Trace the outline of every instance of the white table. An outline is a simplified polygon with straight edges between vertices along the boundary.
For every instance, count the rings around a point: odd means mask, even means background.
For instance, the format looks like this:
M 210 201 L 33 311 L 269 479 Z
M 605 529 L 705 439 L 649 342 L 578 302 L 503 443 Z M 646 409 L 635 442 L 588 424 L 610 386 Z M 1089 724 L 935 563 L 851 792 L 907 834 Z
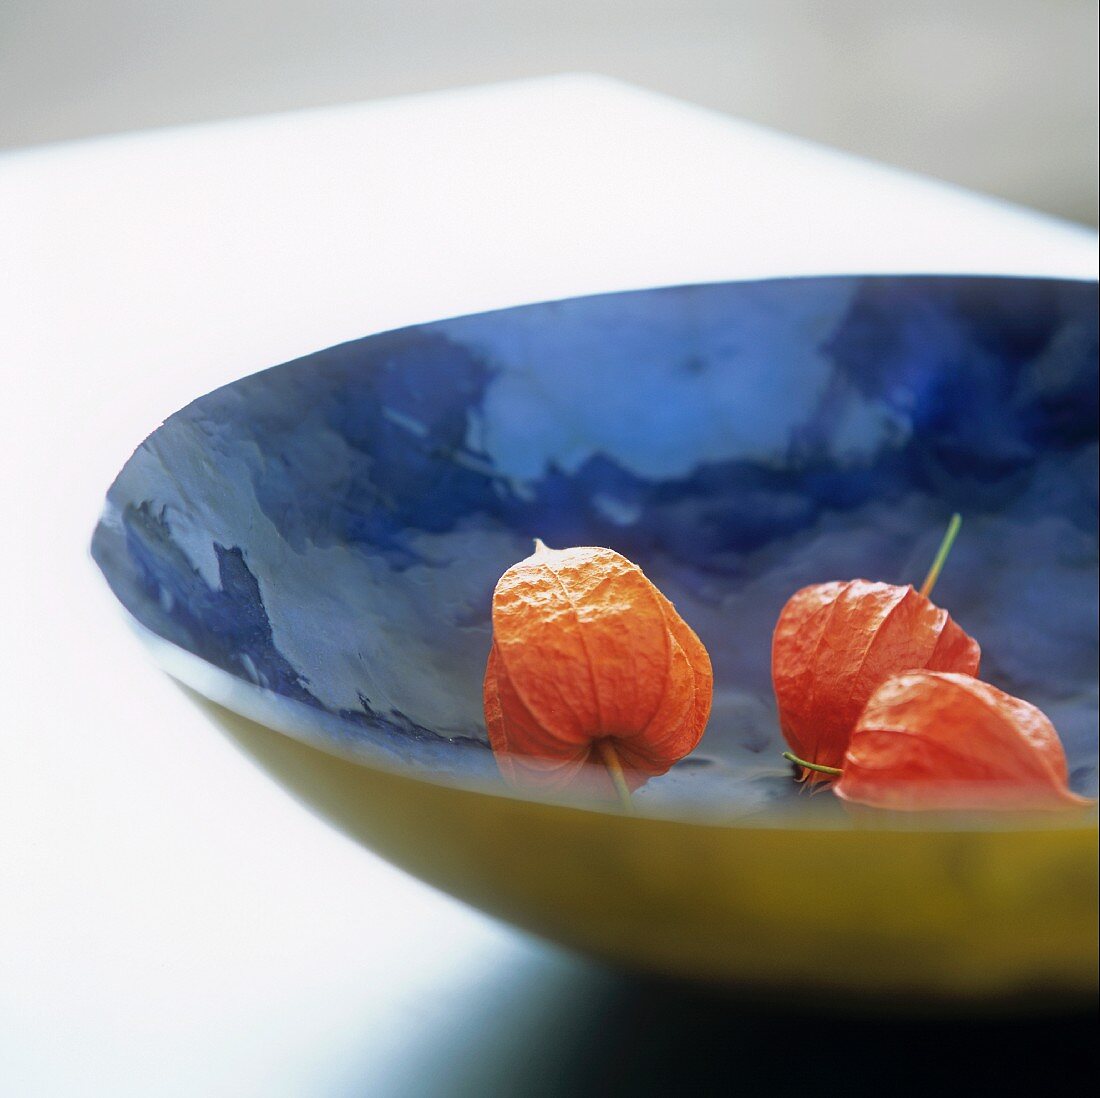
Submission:
M 561 1056 L 624 985 L 589 965 L 511 932 L 404 876 L 320 823 L 242 756 L 144 655 L 87 558 L 86 545 L 106 486 L 141 437 L 190 398 L 243 374 L 376 329 L 518 302 L 645 285 L 792 273 L 942 271 L 1096 277 L 1096 238 L 1092 233 L 595 77 L 568 76 L 445 94 L 74 143 L 0 157 L 0 517 L 0 668 L 0 1093 L 18 1095 L 415 1095 L 548 1092 L 569 1076 Z

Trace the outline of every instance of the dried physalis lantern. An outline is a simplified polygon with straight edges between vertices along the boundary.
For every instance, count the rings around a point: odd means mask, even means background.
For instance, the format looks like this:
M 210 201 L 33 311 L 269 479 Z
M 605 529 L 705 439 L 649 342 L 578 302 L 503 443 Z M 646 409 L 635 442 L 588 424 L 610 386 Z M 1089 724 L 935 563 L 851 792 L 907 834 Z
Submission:
M 712 694 L 712 670 L 707 650 L 671 604 L 632 562 L 608 548 L 582 547 L 553 551 L 537 540 L 534 554 L 508 569 L 497 583 L 492 606 L 493 640 L 484 682 L 484 706 L 490 741 L 503 776 L 514 783 L 556 790 L 577 782 L 600 795 L 617 795 L 629 807 L 629 791 L 666 771 L 698 744 L 709 716 Z
M 873 693 L 855 727 L 842 765 L 833 771 L 835 793 L 845 800 L 878 808 L 961 810 L 988 809 L 1039 810 L 1085 806 L 1091 802 L 1069 791 L 1066 757 L 1053 725 L 1038 708 L 964 674 L 913 672 L 890 678 Z
M 922 589 L 863 580 L 817 584 L 796 592 L 784 606 L 774 632 L 772 648 L 772 675 L 782 732 L 794 756 L 827 767 L 839 767 L 854 727 L 872 692 L 889 677 L 908 670 L 923 669 L 977 675 L 980 658 L 979 644 L 928 598 L 960 526 L 958 514 L 953 519 Z M 823 781 L 820 771 L 804 769 L 804 777 L 809 782 Z

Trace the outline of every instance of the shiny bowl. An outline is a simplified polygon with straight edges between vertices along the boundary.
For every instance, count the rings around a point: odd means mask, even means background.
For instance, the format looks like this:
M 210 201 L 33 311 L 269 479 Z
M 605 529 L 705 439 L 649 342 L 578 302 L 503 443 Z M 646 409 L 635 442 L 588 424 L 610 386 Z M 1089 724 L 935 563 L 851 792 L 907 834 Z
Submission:
M 549 938 L 632 967 L 739 985 L 976 1000 L 1087 993 L 1096 986 L 1096 813 L 1038 816 L 848 813 L 829 795 L 801 796 L 783 759 L 768 671 L 771 630 L 783 601 L 804 583 L 856 577 L 919 582 L 951 512 L 963 512 L 965 526 L 936 596 L 983 646 L 983 678 L 1045 710 L 1064 739 L 1075 791 L 1097 795 L 1097 315 L 1096 284 L 1034 279 L 901 276 L 807 278 L 663 288 L 525 306 L 378 334 L 256 374 L 197 399 L 141 444 L 111 487 L 92 555 L 164 668 L 200 693 L 237 741 L 309 803 L 382 854 L 456 896 Z M 606 544 L 638 562 L 708 645 L 716 674 L 715 710 L 699 750 L 636 795 L 636 816 L 578 798 L 536 799 L 503 784 L 488 748 L 480 703 L 492 588 L 501 571 L 528 553 L 535 535 L 552 545 Z

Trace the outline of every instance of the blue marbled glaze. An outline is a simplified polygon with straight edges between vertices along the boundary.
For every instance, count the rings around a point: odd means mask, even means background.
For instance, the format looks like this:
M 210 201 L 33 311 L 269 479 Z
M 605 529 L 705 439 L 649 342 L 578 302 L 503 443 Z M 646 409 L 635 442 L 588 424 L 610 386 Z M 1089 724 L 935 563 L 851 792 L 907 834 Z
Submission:
M 490 638 L 489 607 L 494 580 L 540 536 L 551 545 L 606 544 L 635 559 L 670 596 L 713 653 L 717 687 L 714 714 L 697 758 L 646 788 L 653 799 L 727 798 L 749 807 L 786 792 L 769 677 L 770 633 L 782 603 L 801 584 L 856 575 L 898 582 L 919 581 L 952 510 L 963 511 L 966 525 L 936 595 L 983 645 L 983 677 L 1045 709 L 1067 743 L 1075 789 L 1095 795 L 1097 724 L 1097 316 L 1096 285 L 1025 279 L 937 277 L 836 277 L 668 288 L 521 307 L 370 336 L 255 375 L 199 399 L 168 420 L 136 452 L 111 488 L 92 551 L 117 596 L 149 630 L 281 698 L 307 733 L 457 774 L 493 774 L 481 714 L 481 678 Z

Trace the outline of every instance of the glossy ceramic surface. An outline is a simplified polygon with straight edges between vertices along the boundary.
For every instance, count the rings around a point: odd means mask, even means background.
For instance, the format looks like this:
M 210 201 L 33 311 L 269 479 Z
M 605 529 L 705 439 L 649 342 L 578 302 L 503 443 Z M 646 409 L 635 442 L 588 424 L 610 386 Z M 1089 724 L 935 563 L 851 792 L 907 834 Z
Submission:
M 540 537 L 552 545 L 607 544 L 639 562 L 706 642 L 715 663 L 717 703 L 700 751 L 638 800 L 700 800 L 733 814 L 788 794 L 769 681 L 769 635 L 783 601 L 803 583 L 857 576 L 918 583 L 952 509 L 965 513 L 965 529 L 936 595 L 983 647 L 983 676 L 1046 710 L 1066 742 L 1075 790 L 1096 794 L 1097 340 L 1095 286 L 1045 281 L 949 278 L 818 278 L 663 289 L 528 306 L 372 336 L 245 379 L 193 402 L 141 445 L 112 488 L 93 552 L 122 603 L 150 630 L 283 700 L 305 733 L 388 759 L 459 776 L 494 776 L 481 714 L 481 678 L 489 643 L 489 602 L 494 581 Z

